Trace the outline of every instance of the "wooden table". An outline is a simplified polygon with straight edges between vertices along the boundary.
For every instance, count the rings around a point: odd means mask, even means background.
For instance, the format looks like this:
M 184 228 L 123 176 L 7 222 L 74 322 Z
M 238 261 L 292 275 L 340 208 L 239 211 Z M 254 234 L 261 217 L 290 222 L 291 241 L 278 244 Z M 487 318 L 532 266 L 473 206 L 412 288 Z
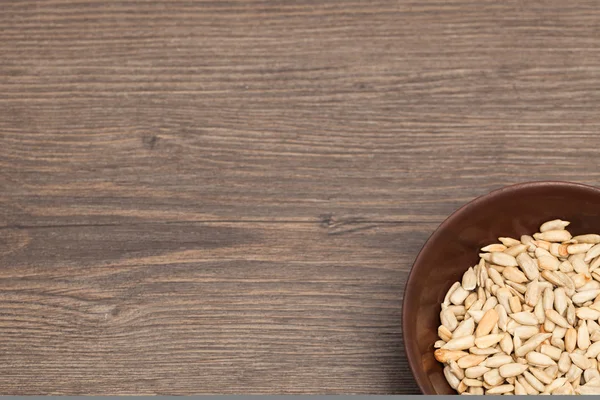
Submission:
M 600 135 L 600 10 L 596 1 L 397 0 L 393 1 L 130 1 L 4 0 L 0 14 L 0 394 L 418 393 L 404 356 L 400 318 L 404 284 L 416 254 L 439 223 L 462 204 L 499 186 L 530 180 L 556 179 L 598 184 Z

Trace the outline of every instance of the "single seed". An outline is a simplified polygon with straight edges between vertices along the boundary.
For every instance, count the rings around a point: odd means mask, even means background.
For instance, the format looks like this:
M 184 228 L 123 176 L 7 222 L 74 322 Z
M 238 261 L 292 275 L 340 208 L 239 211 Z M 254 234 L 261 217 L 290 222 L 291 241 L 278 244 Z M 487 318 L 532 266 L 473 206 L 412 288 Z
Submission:
M 462 288 L 467 291 L 471 291 L 475 289 L 476 287 L 477 282 L 477 278 L 473 268 L 469 268 L 465 273 L 463 276 L 462 281 Z
M 501 244 L 491 244 L 481 248 L 481 251 L 486 252 L 502 252 L 506 250 L 507 248 L 505 245 Z
M 448 366 L 443 369 L 444 375 L 449 384 L 452 388 L 456 390 L 457 389 L 460 382 L 460 381 L 451 371 L 449 366 Z
M 509 304 L 512 312 L 515 313 L 520 313 L 522 310 L 522 306 L 520 301 L 519 298 L 515 297 L 511 297 L 509 300 Z M 535 318 L 535 315 L 531 314 L 535 319 L 537 324 L 537 318 Z
M 505 353 L 510 355 L 513 351 L 514 347 L 514 344 L 509 333 L 505 333 L 503 338 L 502 339 L 499 344 L 502 351 Z
M 541 392 L 545 389 L 545 385 L 530 372 L 528 371 L 524 371 L 523 375 L 525 379 L 536 391 Z
M 570 223 L 569 221 L 565 221 L 558 219 L 554 219 L 556 220 L 551 220 L 543 223 L 540 227 L 540 232 L 543 233 L 548 231 L 561 230 L 565 229 Z
M 494 387 L 488 390 L 487 389 L 487 394 L 493 395 L 496 394 L 504 394 L 508 392 L 510 392 L 514 390 L 514 385 L 506 384 L 508 385 L 502 385 Z
M 520 253 L 516 258 L 518 264 L 525 274 L 529 280 L 533 280 L 538 278 L 539 274 L 537 263 L 526 253 Z
M 484 366 L 475 366 L 473 367 L 467 368 L 465 371 L 465 376 L 468 378 L 473 379 L 482 377 L 485 373 L 489 371 L 491 369 Z
M 509 363 L 511 364 L 506 364 L 500 367 L 499 366 L 499 370 L 500 376 L 501 376 L 505 378 L 511 377 L 515 377 L 522 374 L 528 369 L 528 365 L 524 365 L 519 363 Z
M 442 310 L 440 314 L 440 318 L 442 325 L 448 329 L 448 330 L 453 331 L 458 325 L 458 323 L 455 314 L 450 309 L 446 308 L 447 309 Z
M 469 350 L 470 353 L 476 355 L 490 355 L 495 354 L 500 352 L 501 350 L 495 347 L 490 347 L 482 349 L 477 347 L 471 347 Z
M 498 318 L 497 324 L 502 331 L 506 332 L 507 328 L 508 320 L 508 316 L 506 312 L 506 311 L 502 305 L 498 305 L 493 309 L 496 311 Z
M 591 367 L 591 363 L 590 362 L 586 356 L 574 353 L 572 353 L 568 356 L 570 356 L 572 363 L 583 370 L 587 369 Z
M 434 353 L 435 358 L 439 362 L 446 363 L 450 361 L 451 360 L 457 360 L 468 355 L 469 354 L 463 351 L 456 351 L 444 349 L 443 348 L 441 349 L 437 349 Z
M 450 298 L 451 296 L 454 292 L 460 285 L 460 282 L 455 282 L 448 291 L 445 296 L 443 304 L 445 305 L 449 305 L 450 303 Z
M 535 351 L 531 351 L 525 356 L 528 362 L 533 365 L 538 366 L 546 367 L 556 365 L 556 362 L 546 355 Z
M 565 348 L 567 352 L 572 353 L 576 347 L 577 343 L 577 331 L 573 328 L 568 328 L 566 333 L 565 336 Z
M 565 348 L 564 342 L 563 340 L 559 338 L 553 337 L 552 339 L 551 337 L 550 344 L 553 346 L 561 350 L 562 352 Z
M 529 371 L 535 376 L 538 380 L 546 385 L 551 383 L 555 378 L 544 371 L 536 367 L 530 367 Z
M 475 336 L 471 335 L 472 336 L 468 336 L 449 340 L 441 349 L 454 350 L 465 350 L 470 348 L 474 346 L 475 342 Z
M 466 378 L 462 381 L 466 386 L 473 387 L 481 387 L 483 386 L 483 382 L 477 379 Z
M 497 312 L 493 307 L 484 314 L 479 323 L 475 331 L 475 337 L 479 337 L 487 335 L 491 332 L 494 326 L 498 321 L 499 317 Z
M 523 344 L 519 348 L 515 349 L 515 354 L 517 357 L 521 357 L 525 356 L 528 352 L 532 351 L 553 335 L 549 333 L 540 333 L 535 335 Z M 519 337 L 515 337 L 515 339 L 517 338 Z
M 457 378 L 461 379 L 461 380 L 465 378 L 465 374 L 462 368 L 460 368 L 456 362 L 456 361 L 451 360 L 448 364 L 449 365 L 452 372 Z
M 586 353 L 586 357 L 591 358 L 597 358 L 600 353 L 600 342 L 595 342 L 588 348 Z
M 533 237 L 537 240 L 542 240 L 550 242 L 564 242 L 569 240 L 573 237 L 567 230 L 562 229 L 558 230 L 550 230 L 539 233 L 534 234 Z
M 549 345 L 544 345 L 546 344 L 542 345 L 540 351 L 541 353 L 546 355 L 555 361 L 559 361 L 560 357 L 562 353 L 562 350 L 556 347 Z
M 470 293 L 470 292 L 466 290 L 461 286 L 459 286 L 454 292 L 450 298 L 450 302 L 453 304 L 458 305 L 462 305 L 467 297 Z
M 576 244 L 572 244 L 568 246 L 567 250 L 569 254 L 580 254 L 585 253 L 589 250 L 590 250 L 593 245 L 594 244 L 583 243 L 580 243 Z
M 474 344 L 479 348 L 481 349 L 485 349 L 493 346 L 500 342 L 500 341 L 504 336 L 504 334 L 492 334 L 488 335 L 479 337 L 474 340 Z
M 545 313 L 547 318 L 551 321 L 557 325 L 565 328 L 569 328 L 570 326 L 566 319 L 560 315 L 557 311 L 556 311 L 552 309 L 550 310 L 546 310 Z
M 538 321 L 536 317 L 533 313 L 522 311 L 524 312 L 513 313 L 509 315 L 509 316 L 517 322 L 523 325 L 531 325 L 535 326 L 538 325 Z M 546 317 L 548 317 L 547 312 L 550 311 L 554 311 L 552 310 L 547 310 L 546 313 Z
M 518 264 L 515 258 L 515 257 L 505 253 L 499 252 L 495 252 L 490 254 L 490 262 L 497 265 L 505 267 L 514 267 L 518 266 Z
M 540 269 L 550 271 L 557 271 L 561 262 L 555 257 L 550 254 L 546 255 L 538 258 L 538 264 Z
M 504 252 L 504 253 L 514 257 L 518 256 L 518 255 L 527 251 L 528 246 L 521 244 L 507 248 Z
M 539 328 L 536 326 L 520 326 L 515 329 L 514 334 L 516 336 L 518 336 L 522 339 L 528 339 L 539 333 Z
M 526 380 L 524 377 L 525 376 L 521 376 L 517 377 L 517 382 L 518 382 L 524 387 L 527 394 L 530 395 L 538 395 L 539 393 L 539 391 L 535 390 Z
M 486 360 L 486 356 L 482 355 L 468 355 L 458 359 L 457 363 L 459 367 L 465 369 L 470 368 L 476 366 L 480 364 L 484 361 Z
M 596 244 L 600 243 L 600 235 L 594 234 L 588 234 L 584 235 L 579 235 L 572 238 L 574 240 L 578 243 L 581 243 Z
M 515 246 L 521 243 L 520 241 L 509 237 L 501 237 L 497 239 L 506 246 L 509 247 Z
M 580 349 L 585 350 L 587 350 L 591 344 L 590 337 L 586 322 L 584 319 L 578 329 L 577 340 L 577 345 Z
M 564 374 L 565 373 L 570 369 L 572 362 L 568 352 L 564 351 L 566 352 L 562 352 L 560 357 L 558 361 L 558 367 L 560 372 Z
M 579 292 L 572 296 L 572 299 L 573 303 L 578 304 L 582 304 L 593 299 L 600 294 L 600 289 L 598 290 L 593 290 L 583 291 Z
M 551 383 L 545 387 L 544 393 L 548 393 L 549 394 L 556 389 L 563 386 L 567 381 L 567 379 L 565 378 L 560 378 L 556 379 Z
M 584 254 L 578 254 L 576 255 L 572 255 L 569 259 L 572 265 L 575 272 L 585 274 L 589 274 L 589 269 L 588 265 L 584 260 Z
M 498 369 L 492 369 L 484 374 L 483 379 L 484 377 L 484 382 L 493 387 L 498 385 L 504 381 L 504 378 L 500 376 L 499 371 Z
M 500 273 L 496 269 L 492 268 L 491 267 L 488 271 L 489 279 L 491 279 L 493 283 L 501 287 L 505 287 L 504 281 Z

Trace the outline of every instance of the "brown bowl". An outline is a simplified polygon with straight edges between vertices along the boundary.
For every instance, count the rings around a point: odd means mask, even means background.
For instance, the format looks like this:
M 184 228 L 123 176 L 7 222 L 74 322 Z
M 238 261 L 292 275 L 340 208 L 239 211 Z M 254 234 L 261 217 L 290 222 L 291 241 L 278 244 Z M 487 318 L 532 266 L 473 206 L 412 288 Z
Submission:
M 441 224 L 424 245 L 413 266 L 405 290 L 402 321 L 405 348 L 411 370 L 417 383 L 424 394 L 457 394 L 446 382 L 440 362 L 435 361 L 433 343 L 438 340 L 437 329 L 440 324 L 439 313 L 444 296 L 454 282 L 458 281 L 469 267 L 477 264 L 479 251 L 482 246 L 497 242 L 497 238 L 503 236 L 518 238 L 522 235 L 536 233 L 543 222 L 558 218 L 570 221 L 569 231 L 575 235 L 589 233 L 600 233 L 600 189 L 585 185 L 563 182 L 532 182 L 505 187 L 478 198 L 462 207 Z

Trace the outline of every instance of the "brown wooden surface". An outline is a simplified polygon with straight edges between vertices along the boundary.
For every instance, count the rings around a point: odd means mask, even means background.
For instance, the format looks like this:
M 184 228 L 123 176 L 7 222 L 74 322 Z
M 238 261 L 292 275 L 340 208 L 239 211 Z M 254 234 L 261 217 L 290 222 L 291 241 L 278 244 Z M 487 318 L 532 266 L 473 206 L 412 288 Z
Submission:
M 561 179 L 593 184 L 599 183 L 600 111 L 600 10 L 596 1 L 514 1 L 478 0 L 414 1 L 132 1 L 2 0 L 0 14 L 0 394 L 401 393 L 417 393 L 403 353 L 400 320 L 404 283 L 418 250 L 440 222 L 464 202 L 506 184 L 539 179 Z

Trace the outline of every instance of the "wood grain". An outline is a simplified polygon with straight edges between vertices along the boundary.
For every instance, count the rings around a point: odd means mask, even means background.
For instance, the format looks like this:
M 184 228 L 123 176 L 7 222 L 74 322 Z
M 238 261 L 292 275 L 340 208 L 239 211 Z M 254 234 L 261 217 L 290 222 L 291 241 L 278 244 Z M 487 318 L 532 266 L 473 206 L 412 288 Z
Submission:
M 0 25 L 0 394 L 18 394 L 417 393 L 403 353 L 400 323 L 403 287 L 416 253 L 437 225 L 464 202 L 500 186 L 530 180 L 555 179 L 598 184 L 597 156 L 600 143 L 600 12 L 594 0 L 502 1 L 276 1 L 272 0 L 132 2 L 3 0 Z

